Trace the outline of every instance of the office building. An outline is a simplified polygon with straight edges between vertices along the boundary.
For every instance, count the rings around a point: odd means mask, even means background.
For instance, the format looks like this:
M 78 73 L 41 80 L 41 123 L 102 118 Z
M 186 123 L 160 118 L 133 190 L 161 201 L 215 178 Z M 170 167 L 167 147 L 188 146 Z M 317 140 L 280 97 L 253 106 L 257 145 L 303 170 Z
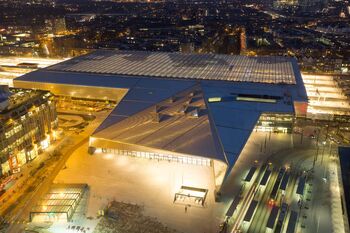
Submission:
M 36 158 L 36 156 L 49 146 L 50 142 L 55 137 L 54 132 L 58 124 L 55 104 L 51 92 L 26 89 L 9 88 L 6 86 L 1 86 L 0 96 L 0 165 L 0 176 L 8 175 L 14 173 L 19 172 L 22 165 Z

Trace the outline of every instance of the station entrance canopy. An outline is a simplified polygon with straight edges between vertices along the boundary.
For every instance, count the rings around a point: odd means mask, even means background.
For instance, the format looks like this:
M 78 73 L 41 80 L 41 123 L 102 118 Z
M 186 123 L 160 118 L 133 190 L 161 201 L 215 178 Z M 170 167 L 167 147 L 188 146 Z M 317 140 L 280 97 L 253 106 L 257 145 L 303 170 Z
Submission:
M 65 222 L 70 221 L 83 195 L 87 188 L 87 184 L 53 184 L 49 191 L 44 196 L 32 209 L 30 213 L 30 221 L 37 222 L 48 222 L 46 221 L 55 222 Z

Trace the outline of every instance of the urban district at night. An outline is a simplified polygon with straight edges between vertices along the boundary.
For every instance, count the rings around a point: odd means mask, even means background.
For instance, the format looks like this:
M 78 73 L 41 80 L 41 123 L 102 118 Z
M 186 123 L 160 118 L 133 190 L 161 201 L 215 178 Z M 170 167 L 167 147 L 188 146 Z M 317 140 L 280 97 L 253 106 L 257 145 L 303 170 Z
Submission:
M 0 0 L 0 233 L 350 233 L 350 0 Z

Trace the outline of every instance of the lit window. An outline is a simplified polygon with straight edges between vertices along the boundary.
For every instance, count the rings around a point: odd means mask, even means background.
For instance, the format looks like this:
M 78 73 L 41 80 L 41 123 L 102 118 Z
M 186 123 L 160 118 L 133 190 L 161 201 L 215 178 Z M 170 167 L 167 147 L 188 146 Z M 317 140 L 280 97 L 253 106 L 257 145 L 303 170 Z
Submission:
M 212 98 L 208 98 L 208 102 L 210 103 L 217 102 L 221 102 L 221 97 L 210 97 Z

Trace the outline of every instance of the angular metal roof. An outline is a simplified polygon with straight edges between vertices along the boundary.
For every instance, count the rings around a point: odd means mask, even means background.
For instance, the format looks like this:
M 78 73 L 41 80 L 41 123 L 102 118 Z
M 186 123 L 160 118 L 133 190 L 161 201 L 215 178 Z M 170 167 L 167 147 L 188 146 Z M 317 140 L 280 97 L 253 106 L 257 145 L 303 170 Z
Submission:
M 226 158 L 221 149 L 218 140 L 213 137 L 211 128 L 208 117 L 208 113 L 201 90 L 198 85 L 176 94 L 172 97 L 149 107 L 131 116 L 120 119 L 115 119 L 116 123 L 111 123 L 106 127 L 95 132 L 93 137 L 100 138 L 123 143 L 138 145 L 146 147 L 209 158 L 227 162 Z
M 230 55 L 206 54 L 191 54 L 171 53 L 157 52 L 133 51 L 116 51 L 103 50 L 82 56 L 51 66 L 46 70 L 57 71 L 82 72 L 139 76 L 143 77 L 147 76 L 158 77 L 182 79 L 209 80 L 218 80 L 244 82 L 273 83 L 279 83 L 294 84 L 296 83 L 292 60 L 286 57 L 269 56 L 263 57 L 234 56 Z

